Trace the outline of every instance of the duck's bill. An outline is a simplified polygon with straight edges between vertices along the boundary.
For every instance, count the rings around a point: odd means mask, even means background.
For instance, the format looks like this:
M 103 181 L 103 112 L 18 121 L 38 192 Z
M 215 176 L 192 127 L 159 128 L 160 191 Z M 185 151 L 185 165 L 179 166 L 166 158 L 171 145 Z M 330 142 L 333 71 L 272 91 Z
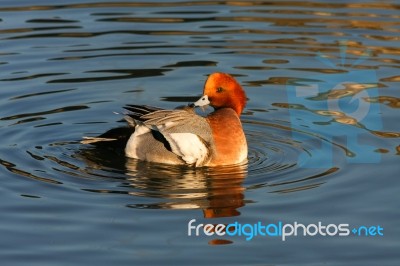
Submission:
M 200 99 L 193 103 L 194 107 L 205 107 L 211 104 L 210 103 L 210 102 L 207 95 L 203 95 Z

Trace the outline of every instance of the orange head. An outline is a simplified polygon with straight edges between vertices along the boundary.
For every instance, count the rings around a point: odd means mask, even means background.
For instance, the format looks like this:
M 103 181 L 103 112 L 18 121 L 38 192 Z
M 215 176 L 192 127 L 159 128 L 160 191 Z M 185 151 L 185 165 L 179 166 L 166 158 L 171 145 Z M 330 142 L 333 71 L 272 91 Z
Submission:
M 224 108 L 231 108 L 236 111 L 237 114 L 240 115 L 244 108 L 246 104 L 247 98 L 245 93 L 243 89 L 237 81 L 231 76 L 227 74 L 218 72 L 210 75 L 205 83 L 204 88 L 203 95 L 201 99 L 194 104 L 197 106 L 202 106 L 208 104 L 212 105 L 215 109 Z

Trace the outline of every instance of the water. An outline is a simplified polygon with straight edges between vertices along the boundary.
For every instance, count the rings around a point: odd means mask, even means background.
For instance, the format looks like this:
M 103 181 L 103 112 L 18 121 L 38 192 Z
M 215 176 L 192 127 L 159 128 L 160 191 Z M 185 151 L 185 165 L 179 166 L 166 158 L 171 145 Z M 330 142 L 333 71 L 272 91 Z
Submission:
M 185 264 L 314 265 L 397 265 L 399 261 L 399 137 L 398 110 L 399 106 L 400 21 L 398 1 L 311 1 L 231 1 L 227 2 L 197 1 L 124 2 L 67 0 L 59 1 L 2 1 L 0 7 L 0 135 L 2 142 L 0 157 L 1 198 L 0 257 L 3 265 L 80 265 Z M 125 159 L 120 149 L 100 148 L 79 144 L 82 136 L 94 136 L 123 125 L 120 113 L 125 104 L 144 104 L 170 108 L 192 101 L 200 96 L 206 76 L 216 70 L 233 74 L 246 89 L 249 101 L 242 118 L 249 145 L 248 164 L 232 167 L 197 169 L 151 164 Z M 346 237 L 300 236 L 281 241 L 279 237 L 256 236 L 249 242 L 242 236 L 187 236 L 188 223 L 193 218 L 198 223 L 294 223 L 350 224 L 351 228 L 361 226 L 382 226 L 385 236 L 351 236 Z

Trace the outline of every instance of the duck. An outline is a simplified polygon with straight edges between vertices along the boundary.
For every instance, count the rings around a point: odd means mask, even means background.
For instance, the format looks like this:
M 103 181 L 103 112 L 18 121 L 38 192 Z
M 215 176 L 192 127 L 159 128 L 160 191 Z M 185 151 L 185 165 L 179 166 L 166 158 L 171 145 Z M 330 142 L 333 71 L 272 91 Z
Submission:
M 209 75 L 203 87 L 203 95 L 193 103 L 173 109 L 166 109 L 145 105 L 127 105 L 123 108 L 127 111 L 124 117 L 132 134 L 128 135 L 124 151 L 126 157 L 148 162 L 199 167 L 208 167 L 241 164 L 247 162 L 248 148 L 240 117 L 246 105 L 247 99 L 245 91 L 235 78 L 227 73 L 216 72 Z M 197 115 L 195 109 L 199 107 L 205 109 L 208 105 L 215 109 L 206 116 Z M 87 137 L 84 143 L 90 143 L 100 141 L 112 141 L 112 138 L 93 138 Z

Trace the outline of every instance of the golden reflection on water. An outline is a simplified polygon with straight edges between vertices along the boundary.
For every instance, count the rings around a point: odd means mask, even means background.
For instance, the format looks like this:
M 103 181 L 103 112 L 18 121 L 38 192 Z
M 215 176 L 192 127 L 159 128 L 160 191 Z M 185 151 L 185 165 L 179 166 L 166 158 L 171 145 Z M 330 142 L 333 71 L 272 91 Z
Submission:
M 344 113 L 339 111 L 321 110 L 314 110 L 307 108 L 303 105 L 298 104 L 278 103 L 274 103 L 273 106 L 275 106 L 283 108 L 293 109 L 304 110 L 320 115 L 325 116 L 333 116 L 334 121 L 343 124 L 351 125 L 362 128 L 366 129 L 366 130 L 374 135 L 381 137 L 388 138 L 396 138 L 400 137 L 400 133 L 398 132 L 387 132 L 381 131 L 371 130 L 365 127 L 365 126 L 358 122 L 356 118 L 349 116 Z M 316 124 L 322 125 L 324 125 L 320 123 Z M 331 123 L 325 123 L 328 125 Z
M 376 97 L 367 97 L 363 98 L 366 102 L 375 103 L 379 103 L 384 104 L 392 108 L 400 108 L 400 99 L 395 97 L 387 96 L 380 96 Z
M 334 121 L 342 124 L 353 125 L 358 127 L 362 127 L 361 123 L 360 125 L 356 118 L 351 117 L 342 112 L 338 111 L 319 110 L 315 110 L 314 113 L 325 116 L 332 116 L 334 117 Z
M 354 125 L 358 125 L 358 121 L 354 118 L 347 116 L 343 116 L 339 117 L 335 117 L 334 120 L 339 123 L 343 124 Z
M 243 7 L 250 6 L 266 6 L 289 7 L 298 6 L 296 7 L 313 8 L 326 8 L 326 11 L 308 11 L 324 16 L 345 16 L 343 15 L 352 16 L 356 15 L 359 16 L 373 17 L 377 16 L 373 13 L 368 12 L 368 9 L 397 9 L 397 5 L 383 2 L 375 3 L 330 3 L 308 2 L 284 2 L 278 1 L 274 2 L 268 1 L 208 1 L 196 2 L 192 1 L 190 2 L 179 2 L 179 6 L 190 6 L 213 5 L 242 6 Z M 111 3 L 113 2 L 73 4 L 55 5 L 51 5 L 47 6 L 43 5 L 15 7 L 4 7 L 0 8 L 0 11 L 21 11 L 46 10 L 72 8 L 108 8 L 117 7 L 121 8 L 128 7 L 153 7 L 155 3 L 142 1 L 133 3 L 123 2 Z M 172 7 L 177 6 L 175 2 L 162 2 L 157 3 L 157 7 Z M 353 11 L 344 13 L 333 12 L 328 9 L 339 9 L 341 8 L 347 8 L 350 10 L 357 10 L 357 14 Z M 291 11 L 282 8 L 282 12 L 289 12 L 297 14 L 300 12 L 307 12 L 300 10 Z M 263 10 L 257 10 L 261 12 L 266 12 Z M 400 16 L 393 16 L 394 18 L 398 18 Z M 272 10 L 270 12 L 276 12 L 278 11 Z
M 381 81 L 386 82 L 400 82 L 400 75 L 396 75 L 398 76 L 393 76 L 380 79 Z
M 344 97 L 353 96 L 359 93 L 364 90 L 371 88 L 376 88 L 378 84 L 374 83 L 343 83 L 339 85 L 343 87 L 344 88 L 337 89 L 333 89 L 327 92 L 321 93 L 314 97 L 311 97 L 308 99 L 313 100 L 322 100 L 339 99 Z
M 373 134 L 380 137 L 389 138 L 398 138 L 400 137 L 400 133 L 398 132 L 391 132 L 375 131 L 369 131 Z

